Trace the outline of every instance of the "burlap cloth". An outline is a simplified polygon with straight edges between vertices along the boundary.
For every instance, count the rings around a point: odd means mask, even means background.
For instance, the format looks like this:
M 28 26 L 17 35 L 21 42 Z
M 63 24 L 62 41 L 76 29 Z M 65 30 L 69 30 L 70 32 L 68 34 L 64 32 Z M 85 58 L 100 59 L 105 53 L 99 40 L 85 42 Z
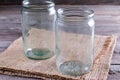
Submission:
M 41 60 L 43 61 L 37 60 L 31 60 L 25 57 L 23 53 L 22 40 L 22 38 L 20 38 L 16 40 L 9 46 L 7 50 L 0 54 L 0 73 L 3 74 L 19 76 L 27 77 L 38 78 L 45 80 L 53 79 L 56 80 L 70 80 L 74 79 L 85 80 L 106 80 L 109 69 L 109 65 L 111 60 L 112 55 L 115 44 L 116 37 L 110 36 L 95 36 L 95 42 L 94 49 L 95 55 L 94 64 L 91 70 L 88 74 L 76 78 L 64 75 L 58 72 L 55 63 L 55 56 L 47 60 Z M 43 32 L 42 32 L 43 34 L 45 33 Z

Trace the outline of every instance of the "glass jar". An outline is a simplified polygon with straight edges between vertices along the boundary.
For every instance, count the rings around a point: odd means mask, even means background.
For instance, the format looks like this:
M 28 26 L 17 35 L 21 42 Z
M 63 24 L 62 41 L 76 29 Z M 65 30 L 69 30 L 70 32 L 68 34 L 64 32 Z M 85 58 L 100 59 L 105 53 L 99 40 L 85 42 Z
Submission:
M 22 18 L 22 26 L 23 40 L 24 52 L 27 57 L 31 59 L 33 59 L 40 60 L 49 58 L 53 56 L 54 55 L 55 45 L 54 41 L 55 35 L 54 37 L 55 28 L 54 23 L 55 25 L 56 12 L 54 6 L 55 6 L 53 2 L 50 0 L 25 0 L 23 1 Z
M 58 70 L 62 73 L 66 75 L 75 76 L 80 76 L 84 74 L 89 72 L 91 67 L 93 63 L 93 55 L 94 51 L 93 47 L 94 43 L 94 18 L 93 20 L 94 12 L 91 10 L 85 9 L 81 9 L 77 7 L 71 7 L 73 8 L 68 8 L 58 9 L 57 13 L 56 28 L 56 49 L 57 57 L 56 62 Z

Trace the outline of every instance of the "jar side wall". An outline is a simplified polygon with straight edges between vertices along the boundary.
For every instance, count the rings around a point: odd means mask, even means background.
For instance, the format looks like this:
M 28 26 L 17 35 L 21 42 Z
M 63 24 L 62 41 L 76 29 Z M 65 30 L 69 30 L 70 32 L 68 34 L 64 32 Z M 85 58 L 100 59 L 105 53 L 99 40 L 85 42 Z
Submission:
M 67 13 L 61 12 L 63 14 L 58 15 L 56 26 L 57 32 L 56 30 L 57 38 L 57 44 L 56 53 L 58 54 L 57 57 L 57 62 L 56 62 L 58 70 L 62 73 L 67 75 L 74 76 L 80 76 L 84 74 L 89 72 L 91 67 L 93 63 L 93 55 L 94 35 L 94 20 L 92 15 L 92 17 L 88 16 L 81 16 L 81 14 L 80 13 L 75 14 L 74 10 L 72 10 L 73 13 L 70 13 L 66 11 L 66 12 Z

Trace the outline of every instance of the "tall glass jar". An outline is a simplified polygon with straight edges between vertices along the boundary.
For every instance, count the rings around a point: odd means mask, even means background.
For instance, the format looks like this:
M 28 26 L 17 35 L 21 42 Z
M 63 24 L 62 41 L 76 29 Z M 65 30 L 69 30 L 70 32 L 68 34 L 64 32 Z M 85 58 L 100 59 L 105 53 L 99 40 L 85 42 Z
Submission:
M 62 73 L 67 75 L 74 76 L 80 76 L 84 74 L 89 72 L 91 67 L 93 63 L 93 52 L 94 34 L 94 18 L 93 20 L 94 12 L 91 10 L 85 9 L 81 9 L 77 7 L 71 7 L 73 8 L 68 8 L 58 9 L 57 13 L 56 30 L 56 49 L 57 57 L 56 62 L 58 70 Z
M 54 27 L 56 15 L 55 16 L 56 12 L 54 7 L 54 3 L 50 0 L 24 0 L 23 2 L 22 19 L 22 26 L 23 40 L 24 52 L 27 57 L 33 59 L 40 60 L 49 58 L 53 56 L 54 54 L 54 50 L 55 46 L 54 42 L 55 42 L 54 40 L 55 36 L 54 38 L 55 27 Z

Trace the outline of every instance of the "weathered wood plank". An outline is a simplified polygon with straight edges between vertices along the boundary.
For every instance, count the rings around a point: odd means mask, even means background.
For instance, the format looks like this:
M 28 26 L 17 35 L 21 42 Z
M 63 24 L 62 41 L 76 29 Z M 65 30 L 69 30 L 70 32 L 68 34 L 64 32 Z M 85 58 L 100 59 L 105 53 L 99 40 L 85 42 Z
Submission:
M 84 5 L 91 4 L 120 4 L 120 1 L 116 0 L 56 0 L 54 1 L 58 4 L 80 4 Z
M 0 36 L 0 40 L 3 41 L 12 41 L 16 39 L 22 35 L 18 36 L 20 35 L 12 35 L 12 36 L 9 34 L 5 35 Z
M 55 0 L 53 1 L 57 4 L 83 4 L 81 5 L 86 4 L 110 4 L 119 5 L 120 3 L 120 1 L 118 0 Z M 1 0 L 0 4 L 5 4 L 3 5 L 8 4 L 15 4 L 13 5 L 17 4 L 21 4 L 22 2 L 22 0 L 11 0 L 13 1 L 9 0 Z
M 110 69 L 109 74 L 107 80 L 120 80 L 120 72 L 117 70 L 118 71 L 112 70 L 114 69 L 118 69 L 120 68 L 119 64 L 118 66 L 113 65 L 115 66 L 110 67 L 113 68 L 111 71 Z
M 11 41 L 0 41 L 0 47 L 8 47 L 6 46 L 10 45 Z
M 114 54 L 112 58 L 111 65 L 115 65 L 120 65 L 120 58 L 120 53 L 116 54 Z M 119 70 L 120 68 L 120 66 L 119 66 Z M 118 68 L 117 67 L 117 69 L 118 69 Z
M 36 79 L 28 78 L 24 78 L 13 76 L 9 76 L 0 74 L 0 80 L 39 80 L 41 79 Z

